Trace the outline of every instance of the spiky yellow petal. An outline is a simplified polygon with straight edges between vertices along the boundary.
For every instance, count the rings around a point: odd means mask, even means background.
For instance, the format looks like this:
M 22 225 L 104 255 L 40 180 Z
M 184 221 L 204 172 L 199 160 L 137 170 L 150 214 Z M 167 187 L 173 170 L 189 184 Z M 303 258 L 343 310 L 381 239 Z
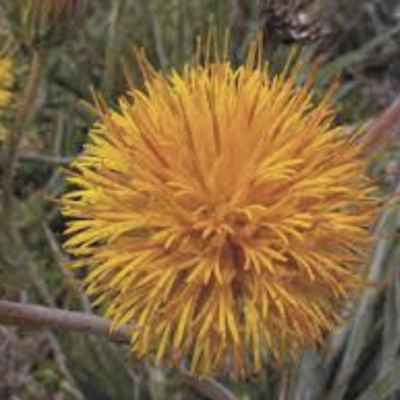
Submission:
M 63 198 L 63 213 L 69 218 L 66 249 L 77 257 L 77 266 L 89 268 L 86 283 L 89 294 L 96 296 L 107 305 L 107 314 L 115 328 L 132 325 L 132 350 L 140 356 L 154 352 L 158 361 L 168 359 L 177 364 L 187 359 L 194 374 L 211 374 L 225 367 L 232 367 L 238 374 L 260 369 L 266 356 L 271 355 L 278 363 L 321 340 L 339 325 L 342 305 L 364 284 L 358 273 L 364 266 L 371 238 L 369 229 L 378 208 L 373 185 L 365 173 L 362 140 L 334 123 L 335 113 L 329 105 L 329 96 L 317 102 L 310 83 L 297 85 L 298 72 L 271 75 L 260 60 L 260 45 L 251 45 L 248 63 L 235 69 L 228 60 L 186 66 L 182 73 L 157 74 L 142 58 L 146 71 L 145 91 L 134 89 L 120 102 L 118 111 L 100 111 L 101 119 L 92 129 L 89 142 L 74 164 L 68 180 L 75 188 Z

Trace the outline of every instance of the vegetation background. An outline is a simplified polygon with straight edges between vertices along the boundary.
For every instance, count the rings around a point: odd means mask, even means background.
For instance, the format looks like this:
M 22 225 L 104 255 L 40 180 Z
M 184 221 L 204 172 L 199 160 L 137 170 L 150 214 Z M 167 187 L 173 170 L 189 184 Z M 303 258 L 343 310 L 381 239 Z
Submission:
M 244 56 L 246 45 L 256 30 L 264 30 L 266 39 L 266 51 L 274 68 L 278 70 L 293 44 L 303 48 L 304 63 L 317 56 L 322 60 L 316 87 L 322 89 L 328 80 L 339 74 L 342 83 L 336 99 L 340 110 L 340 118 L 349 125 L 371 121 L 400 94 L 400 1 L 396 0 L 136 0 L 52 0 L 61 7 L 68 3 L 68 8 L 46 17 L 38 9 L 45 0 L 0 0 L 1 40 L 14 61 L 15 83 L 13 89 L 15 101 L 5 117 L 8 130 L 0 143 L 1 193 L 10 199 L 3 204 L 0 225 L 0 298 L 37 303 L 68 309 L 90 311 L 90 304 L 63 264 L 67 257 L 61 249 L 63 223 L 57 201 L 65 190 L 62 170 L 80 150 L 95 117 L 85 102 L 92 103 L 92 90 L 102 94 L 109 105 L 115 104 L 130 81 L 140 87 L 141 77 L 132 55 L 133 46 L 144 46 L 152 63 L 162 69 L 179 68 L 190 59 L 196 36 L 214 27 L 231 29 L 233 58 L 239 62 Z M 400 212 L 393 199 L 377 223 L 375 252 L 371 262 L 370 277 L 386 283 L 367 291 L 357 306 L 350 324 L 327 342 L 327 348 L 311 351 L 304 356 L 295 370 L 283 369 L 278 371 L 267 365 L 263 373 L 244 382 L 238 382 L 225 375 L 218 378 L 239 400 L 295 400 L 400 400 L 400 247 L 397 242 L 397 232 L 400 226 Z M 0 327 L 0 399 L 115 400 L 206 399 L 205 395 L 188 388 L 178 371 L 153 369 L 146 361 L 133 360 L 125 346 L 118 346 L 97 338 L 62 332 L 41 332 Z M 371 171 L 385 193 L 394 194 L 400 191 L 399 141 L 394 139 L 388 148 L 374 156 Z

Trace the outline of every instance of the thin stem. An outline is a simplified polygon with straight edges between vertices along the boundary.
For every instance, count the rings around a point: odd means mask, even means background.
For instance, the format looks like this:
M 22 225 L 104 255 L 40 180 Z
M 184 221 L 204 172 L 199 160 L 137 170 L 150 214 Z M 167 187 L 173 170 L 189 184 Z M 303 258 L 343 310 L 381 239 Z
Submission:
M 117 331 L 111 331 L 109 322 L 106 319 L 92 315 L 36 305 L 18 303 L 4 300 L 0 300 L 0 325 L 26 327 L 40 329 L 59 329 L 107 337 L 111 341 L 122 343 L 129 343 L 130 339 L 130 334 L 128 329 L 124 329 Z M 217 382 L 209 378 L 198 378 L 185 371 L 181 371 L 183 377 L 186 385 L 195 393 L 199 393 L 208 400 L 238 400 L 227 389 Z
M 237 400 L 236 397 L 221 384 L 214 380 L 209 378 L 200 378 L 195 377 L 187 372 L 188 371 L 181 370 L 181 373 L 185 380 L 187 384 L 194 393 L 198 393 L 210 400 Z
M 72 163 L 73 157 L 65 156 L 57 156 L 41 154 L 27 153 L 25 154 L 21 154 L 20 158 L 23 162 L 49 165 L 54 166 L 68 166 Z
M 4 300 L 0 300 L 0 324 L 4 325 L 19 326 L 33 328 L 59 329 L 68 330 L 100 336 L 105 336 L 113 341 L 129 343 L 129 335 L 127 331 L 110 331 L 110 327 L 108 321 L 99 317 L 78 312 L 68 311 L 36 305 L 17 303 Z
M 367 132 L 365 137 L 364 152 L 366 155 L 370 155 L 374 152 L 378 150 L 387 143 L 394 133 L 398 132 L 400 127 L 400 95 L 393 103 L 373 124 L 371 128 Z

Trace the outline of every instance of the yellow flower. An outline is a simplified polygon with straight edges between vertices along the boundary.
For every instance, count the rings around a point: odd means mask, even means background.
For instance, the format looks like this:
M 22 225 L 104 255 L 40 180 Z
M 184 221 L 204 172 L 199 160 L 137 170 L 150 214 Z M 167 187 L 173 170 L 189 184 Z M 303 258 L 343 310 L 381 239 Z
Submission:
M 312 77 L 298 86 L 299 68 L 273 76 L 262 61 L 260 40 L 250 46 L 247 64 L 234 68 L 226 57 L 210 59 L 208 45 L 204 61 L 186 66 L 182 72 L 158 73 L 140 56 L 145 75 L 145 90 L 133 89 L 121 100 L 117 112 L 99 104 L 101 119 L 92 129 L 89 142 L 74 164 L 68 180 L 75 188 L 63 198 L 63 214 L 69 218 L 66 249 L 76 257 L 75 267 L 87 267 L 86 287 L 88 294 L 105 304 L 114 329 L 132 325 L 132 350 L 138 357 L 154 353 L 157 362 L 167 359 L 175 366 L 186 360 L 194 374 L 208 375 L 229 368 L 241 375 L 261 368 L 267 356 L 279 363 L 292 359 L 303 349 L 323 341 L 325 334 L 332 332 L 341 324 L 342 308 L 365 284 L 358 271 L 365 267 L 371 236 L 369 229 L 378 209 L 374 186 L 366 175 L 361 133 L 352 134 L 334 123 L 335 113 L 329 104 L 330 94 L 316 102 L 312 87 Z

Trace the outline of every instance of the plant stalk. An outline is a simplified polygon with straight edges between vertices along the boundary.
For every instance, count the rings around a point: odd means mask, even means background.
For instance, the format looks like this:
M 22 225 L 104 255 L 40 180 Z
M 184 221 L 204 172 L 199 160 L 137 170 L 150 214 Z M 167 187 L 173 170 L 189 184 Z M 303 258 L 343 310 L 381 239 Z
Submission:
M 79 312 L 70 311 L 36 305 L 13 302 L 4 300 L 0 300 L 0 325 L 13 326 L 34 329 L 59 329 L 105 337 L 112 341 L 122 343 L 129 343 L 130 339 L 130 334 L 128 329 L 124 329 L 116 331 L 111 331 L 109 321 L 100 317 Z M 236 397 L 220 384 L 211 378 L 199 378 L 192 375 L 186 371 L 181 371 L 184 382 L 191 390 L 202 395 L 205 399 L 214 400 L 237 400 Z

